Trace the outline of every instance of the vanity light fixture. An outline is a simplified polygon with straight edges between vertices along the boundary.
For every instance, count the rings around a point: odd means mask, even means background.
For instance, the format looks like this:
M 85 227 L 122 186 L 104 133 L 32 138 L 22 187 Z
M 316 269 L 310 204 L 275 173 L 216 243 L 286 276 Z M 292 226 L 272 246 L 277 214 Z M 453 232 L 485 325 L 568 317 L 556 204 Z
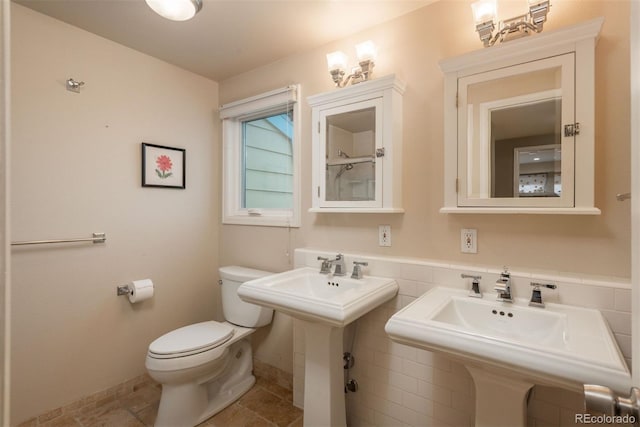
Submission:
M 471 5 L 478 34 L 485 47 L 493 46 L 498 41 L 502 42 L 528 35 L 532 32 L 538 33 L 543 31 L 543 23 L 547 20 L 547 16 L 550 6 L 550 0 L 527 0 L 529 5 L 529 12 L 526 14 L 507 19 L 503 21 L 499 21 L 497 27 L 497 31 L 494 35 L 496 28 L 494 21 L 497 16 L 497 0 L 478 0 Z
M 328 68 L 336 87 L 343 87 L 350 83 L 355 84 L 365 81 L 370 80 L 377 56 L 377 49 L 374 43 L 369 40 L 355 46 L 358 59 L 359 66 L 352 68 L 351 73 L 345 77 L 347 66 L 348 58 L 346 54 L 340 51 L 333 52 L 326 55 L 327 59 Z
M 148 6 L 154 11 L 163 17 L 170 20 L 177 21 L 185 21 L 192 18 L 201 10 L 203 5 L 202 0 L 145 0 Z

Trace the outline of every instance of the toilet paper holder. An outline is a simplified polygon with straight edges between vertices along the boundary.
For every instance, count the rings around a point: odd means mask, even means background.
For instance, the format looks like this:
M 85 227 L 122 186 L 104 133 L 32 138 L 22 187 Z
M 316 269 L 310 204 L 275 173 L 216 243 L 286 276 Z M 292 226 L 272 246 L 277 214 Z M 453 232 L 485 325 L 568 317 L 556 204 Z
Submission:
M 117 287 L 117 296 L 127 295 L 131 295 L 132 294 L 132 290 L 129 284 L 125 285 L 121 285 Z

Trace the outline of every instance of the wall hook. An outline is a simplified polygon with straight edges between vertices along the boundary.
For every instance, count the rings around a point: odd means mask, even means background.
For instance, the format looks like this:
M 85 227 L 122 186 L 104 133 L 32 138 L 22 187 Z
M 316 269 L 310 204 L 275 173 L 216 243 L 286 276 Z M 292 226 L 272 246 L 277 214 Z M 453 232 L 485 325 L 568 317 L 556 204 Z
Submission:
M 630 199 L 631 199 L 631 193 L 619 193 L 621 194 L 617 194 L 616 197 L 617 201 L 624 201 Z
M 66 82 L 66 86 L 67 90 L 77 93 L 79 93 L 81 87 L 86 83 L 83 81 L 77 81 L 73 78 L 69 78 Z

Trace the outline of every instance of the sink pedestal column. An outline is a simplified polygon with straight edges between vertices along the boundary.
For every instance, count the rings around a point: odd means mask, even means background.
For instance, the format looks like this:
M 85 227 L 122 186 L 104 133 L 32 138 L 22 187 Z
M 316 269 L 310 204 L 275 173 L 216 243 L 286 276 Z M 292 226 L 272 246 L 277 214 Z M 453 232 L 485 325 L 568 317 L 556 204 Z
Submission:
M 475 427 L 523 427 L 527 425 L 527 398 L 529 391 L 535 384 L 505 375 L 496 374 L 474 366 L 464 365 L 474 379 L 476 397 L 475 414 Z
M 325 324 L 310 322 L 301 320 L 300 323 L 304 329 L 305 349 L 305 377 L 304 400 L 304 426 L 319 426 L 346 427 L 346 416 L 344 386 L 343 359 L 343 328 L 330 326 Z

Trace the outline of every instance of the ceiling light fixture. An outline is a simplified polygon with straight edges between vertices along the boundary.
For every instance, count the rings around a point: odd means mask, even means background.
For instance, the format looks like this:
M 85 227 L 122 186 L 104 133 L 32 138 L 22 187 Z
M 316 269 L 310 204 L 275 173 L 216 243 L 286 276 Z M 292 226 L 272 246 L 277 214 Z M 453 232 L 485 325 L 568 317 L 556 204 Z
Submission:
M 203 5 L 202 0 L 145 0 L 148 6 L 154 11 L 163 17 L 170 20 L 177 21 L 183 21 L 191 19 L 201 10 Z
M 355 84 L 365 81 L 370 80 L 377 56 L 377 49 L 375 45 L 372 41 L 366 41 L 355 46 L 359 64 L 359 66 L 352 68 L 351 73 L 345 77 L 347 66 L 348 58 L 346 54 L 340 51 L 333 52 L 326 55 L 327 59 L 328 68 L 336 87 L 343 87 L 350 83 Z
M 543 31 L 543 25 L 546 21 L 550 6 L 550 0 L 527 0 L 529 5 L 529 13 L 498 22 L 498 31 L 494 34 L 496 27 L 494 20 L 497 16 L 497 0 L 479 0 L 471 5 L 478 34 L 485 47 L 493 46 L 498 41 L 502 42 L 528 35 L 532 32 L 539 33 Z

